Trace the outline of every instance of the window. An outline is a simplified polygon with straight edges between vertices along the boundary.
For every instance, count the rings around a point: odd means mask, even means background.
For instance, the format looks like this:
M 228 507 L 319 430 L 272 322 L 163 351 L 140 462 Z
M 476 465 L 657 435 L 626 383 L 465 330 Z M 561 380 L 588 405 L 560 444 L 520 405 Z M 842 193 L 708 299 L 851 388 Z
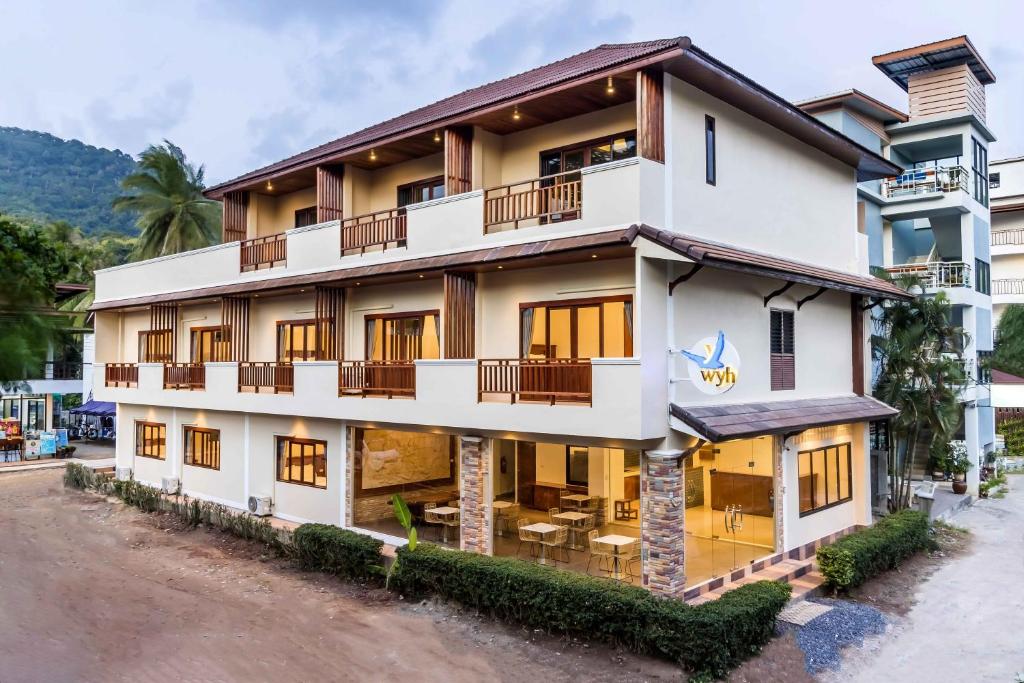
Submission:
M 191 328 L 190 332 L 191 340 L 191 362 L 196 363 L 214 362 L 227 359 L 228 353 L 228 347 L 227 336 L 223 327 L 217 326 Z
M 706 157 L 705 161 L 706 169 L 706 183 L 714 186 L 717 184 L 716 169 L 716 140 L 715 119 L 707 114 L 705 117 L 705 137 Z
M 439 312 L 435 310 L 397 314 L 366 316 L 366 341 L 365 352 L 366 360 L 398 360 L 435 359 L 439 358 Z
M 798 452 L 799 509 L 800 517 L 852 500 L 852 464 L 850 443 Z
M 445 193 L 444 180 L 442 175 L 437 177 L 421 180 L 398 187 L 397 194 L 397 206 L 400 208 L 410 204 L 414 204 L 444 197 Z
M 994 352 L 990 350 L 988 351 L 977 351 L 977 381 L 979 384 L 988 385 L 992 383 L 992 375 L 991 360 Z
M 172 353 L 172 330 L 156 330 L 152 331 L 139 331 L 138 362 L 149 363 L 166 363 L 173 362 Z
M 989 173 L 989 189 L 995 189 L 1000 187 L 1000 172 Z
M 636 131 L 630 131 L 610 136 L 571 145 L 563 148 L 544 151 L 540 155 L 540 173 L 542 177 L 579 170 L 585 167 L 623 159 L 636 157 Z
M 973 197 L 984 206 L 988 206 L 989 196 L 988 198 L 989 185 L 988 172 L 987 149 L 976 139 L 972 137 L 973 148 L 972 161 L 972 166 L 974 185 Z
M 140 421 L 135 421 L 135 454 L 139 456 L 155 458 L 163 460 L 166 456 L 166 428 L 164 424 Z
M 568 485 L 589 486 L 589 450 L 587 447 L 573 446 L 566 446 L 566 481 Z
M 568 358 L 629 357 L 633 356 L 632 337 L 632 296 L 626 296 L 520 304 L 520 341 L 522 358 Z
M 315 206 L 312 206 L 296 210 L 294 213 L 294 227 L 298 228 L 317 224 L 317 210 Z
M 980 259 L 975 259 L 975 287 L 978 292 L 984 294 L 991 294 L 991 283 L 990 264 Z
M 277 462 L 277 480 L 282 482 L 306 485 L 321 488 L 327 487 L 326 457 L 326 441 L 277 436 L 276 440 Z
M 315 336 L 315 321 L 309 320 L 301 320 L 297 321 L 277 321 L 277 361 L 283 363 L 316 359 Z
M 36 431 L 46 429 L 45 410 L 45 399 L 30 398 L 25 401 L 26 413 L 24 423 L 26 431 Z
M 771 390 L 790 390 L 795 389 L 795 371 L 794 312 L 772 309 L 770 313 L 770 355 L 771 377 Z
M 185 464 L 217 470 L 220 468 L 220 434 L 219 430 L 195 427 L 184 426 L 184 450 Z

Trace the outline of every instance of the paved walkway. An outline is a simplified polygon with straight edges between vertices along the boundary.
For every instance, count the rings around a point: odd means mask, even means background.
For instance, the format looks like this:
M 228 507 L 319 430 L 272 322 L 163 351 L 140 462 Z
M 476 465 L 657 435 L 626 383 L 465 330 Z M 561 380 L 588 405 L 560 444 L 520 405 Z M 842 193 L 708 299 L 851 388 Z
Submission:
M 1024 475 L 1010 475 L 1009 480 L 1011 490 L 1005 499 L 982 499 L 952 519 L 954 524 L 968 528 L 972 533 L 972 545 L 967 553 L 943 566 L 917 589 L 916 603 L 907 616 L 899 621 L 892 632 L 865 646 L 871 652 L 848 650 L 843 671 L 829 676 L 830 680 L 877 681 L 1015 681 L 1018 673 L 1024 673 L 1024 637 L 1020 628 L 1024 611 Z

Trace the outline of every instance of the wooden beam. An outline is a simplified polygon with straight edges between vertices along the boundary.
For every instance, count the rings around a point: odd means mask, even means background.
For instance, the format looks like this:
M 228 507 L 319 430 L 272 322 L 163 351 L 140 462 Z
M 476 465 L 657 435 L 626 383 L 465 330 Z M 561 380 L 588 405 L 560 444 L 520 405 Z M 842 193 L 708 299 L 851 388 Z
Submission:
M 637 140 L 638 152 L 641 157 L 661 163 L 665 162 L 664 106 L 663 71 L 656 69 L 644 69 L 637 72 L 636 100 L 637 110 Z
M 443 315 L 444 333 L 444 358 L 470 359 L 475 357 L 475 320 L 476 272 L 469 272 L 444 271 L 444 310 Z
M 315 292 L 315 351 L 317 360 L 342 360 L 344 356 L 344 318 L 345 290 L 341 287 L 317 286 Z
M 444 132 L 444 161 L 445 195 L 450 196 L 468 192 L 472 189 L 472 127 L 465 126 L 446 128 Z
M 335 220 L 341 220 L 343 216 L 343 184 L 344 168 L 341 164 L 316 167 L 317 224 Z
M 225 351 L 226 357 L 216 359 L 223 361 L 245 362 L 249 360 L 248 356 L 249 348 L 249 319 L 250 299 L 245 296 L 224 296 L 221 301 L 221 340 L 227 342 Z
M 864 327 L 864 311 L 862 303 L 863 296 L 858 295 L 852 295 L 851 301 L 852 359 L 852 389 L 854 394 L 862 397 L 865 393 L 865 359 L 864 348 L 865 344 Z
M 247 212 L 249 201 L 249 193 L 245 191 L 226 192 L 223 201 L 222 242 L 226 243 L 244 240 L 247 235 Z

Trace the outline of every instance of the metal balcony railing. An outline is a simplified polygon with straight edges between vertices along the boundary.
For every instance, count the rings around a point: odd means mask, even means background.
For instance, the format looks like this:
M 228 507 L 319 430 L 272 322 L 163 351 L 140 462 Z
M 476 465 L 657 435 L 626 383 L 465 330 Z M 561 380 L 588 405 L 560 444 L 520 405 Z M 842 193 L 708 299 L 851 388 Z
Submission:
M 992 295 L 1011 295 L 1024 294 L 1024 279 L 996 279 L 992 281 Z
M 1024 228 L 1014 228 L 1012 229 L 996 230 L 991 232 L 991 246 L 1024 245 Z
M 918 277 L 926 288 L 943 287 L 971 287 L 971 266 L 963 262 L 932 262 L 898 264 L 885 269 L 896 279 Z
M 900 175 L 888 178 L 882 181 L 882 192 L 885 197 L 892 198 L 941 192 L 945 193 L 960 190 L 968 192 L 968 171 L 962 166 L 953 166 L 947 167 L 939 166 L 925 168 L 911 169 Z

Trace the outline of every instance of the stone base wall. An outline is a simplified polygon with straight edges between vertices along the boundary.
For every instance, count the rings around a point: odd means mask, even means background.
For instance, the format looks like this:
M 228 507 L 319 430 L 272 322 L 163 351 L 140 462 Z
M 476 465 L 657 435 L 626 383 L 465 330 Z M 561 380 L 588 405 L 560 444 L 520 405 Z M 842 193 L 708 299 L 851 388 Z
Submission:
M 682 598 L 685 587 L 685 526 L 684 469 L 681 451 L 651 451 L 644 454 L 641 505 L 643 562 L 643 584 L 654 593 L 665 597 Z
M 486 496 L 486 484 L 490 475 L 490 465 L 489 440 L 471 436 L 459 438 L 460 475 L 461 481 L 461 535 L 460 546 L 462 550 L 490 555 L 492 538 Z

